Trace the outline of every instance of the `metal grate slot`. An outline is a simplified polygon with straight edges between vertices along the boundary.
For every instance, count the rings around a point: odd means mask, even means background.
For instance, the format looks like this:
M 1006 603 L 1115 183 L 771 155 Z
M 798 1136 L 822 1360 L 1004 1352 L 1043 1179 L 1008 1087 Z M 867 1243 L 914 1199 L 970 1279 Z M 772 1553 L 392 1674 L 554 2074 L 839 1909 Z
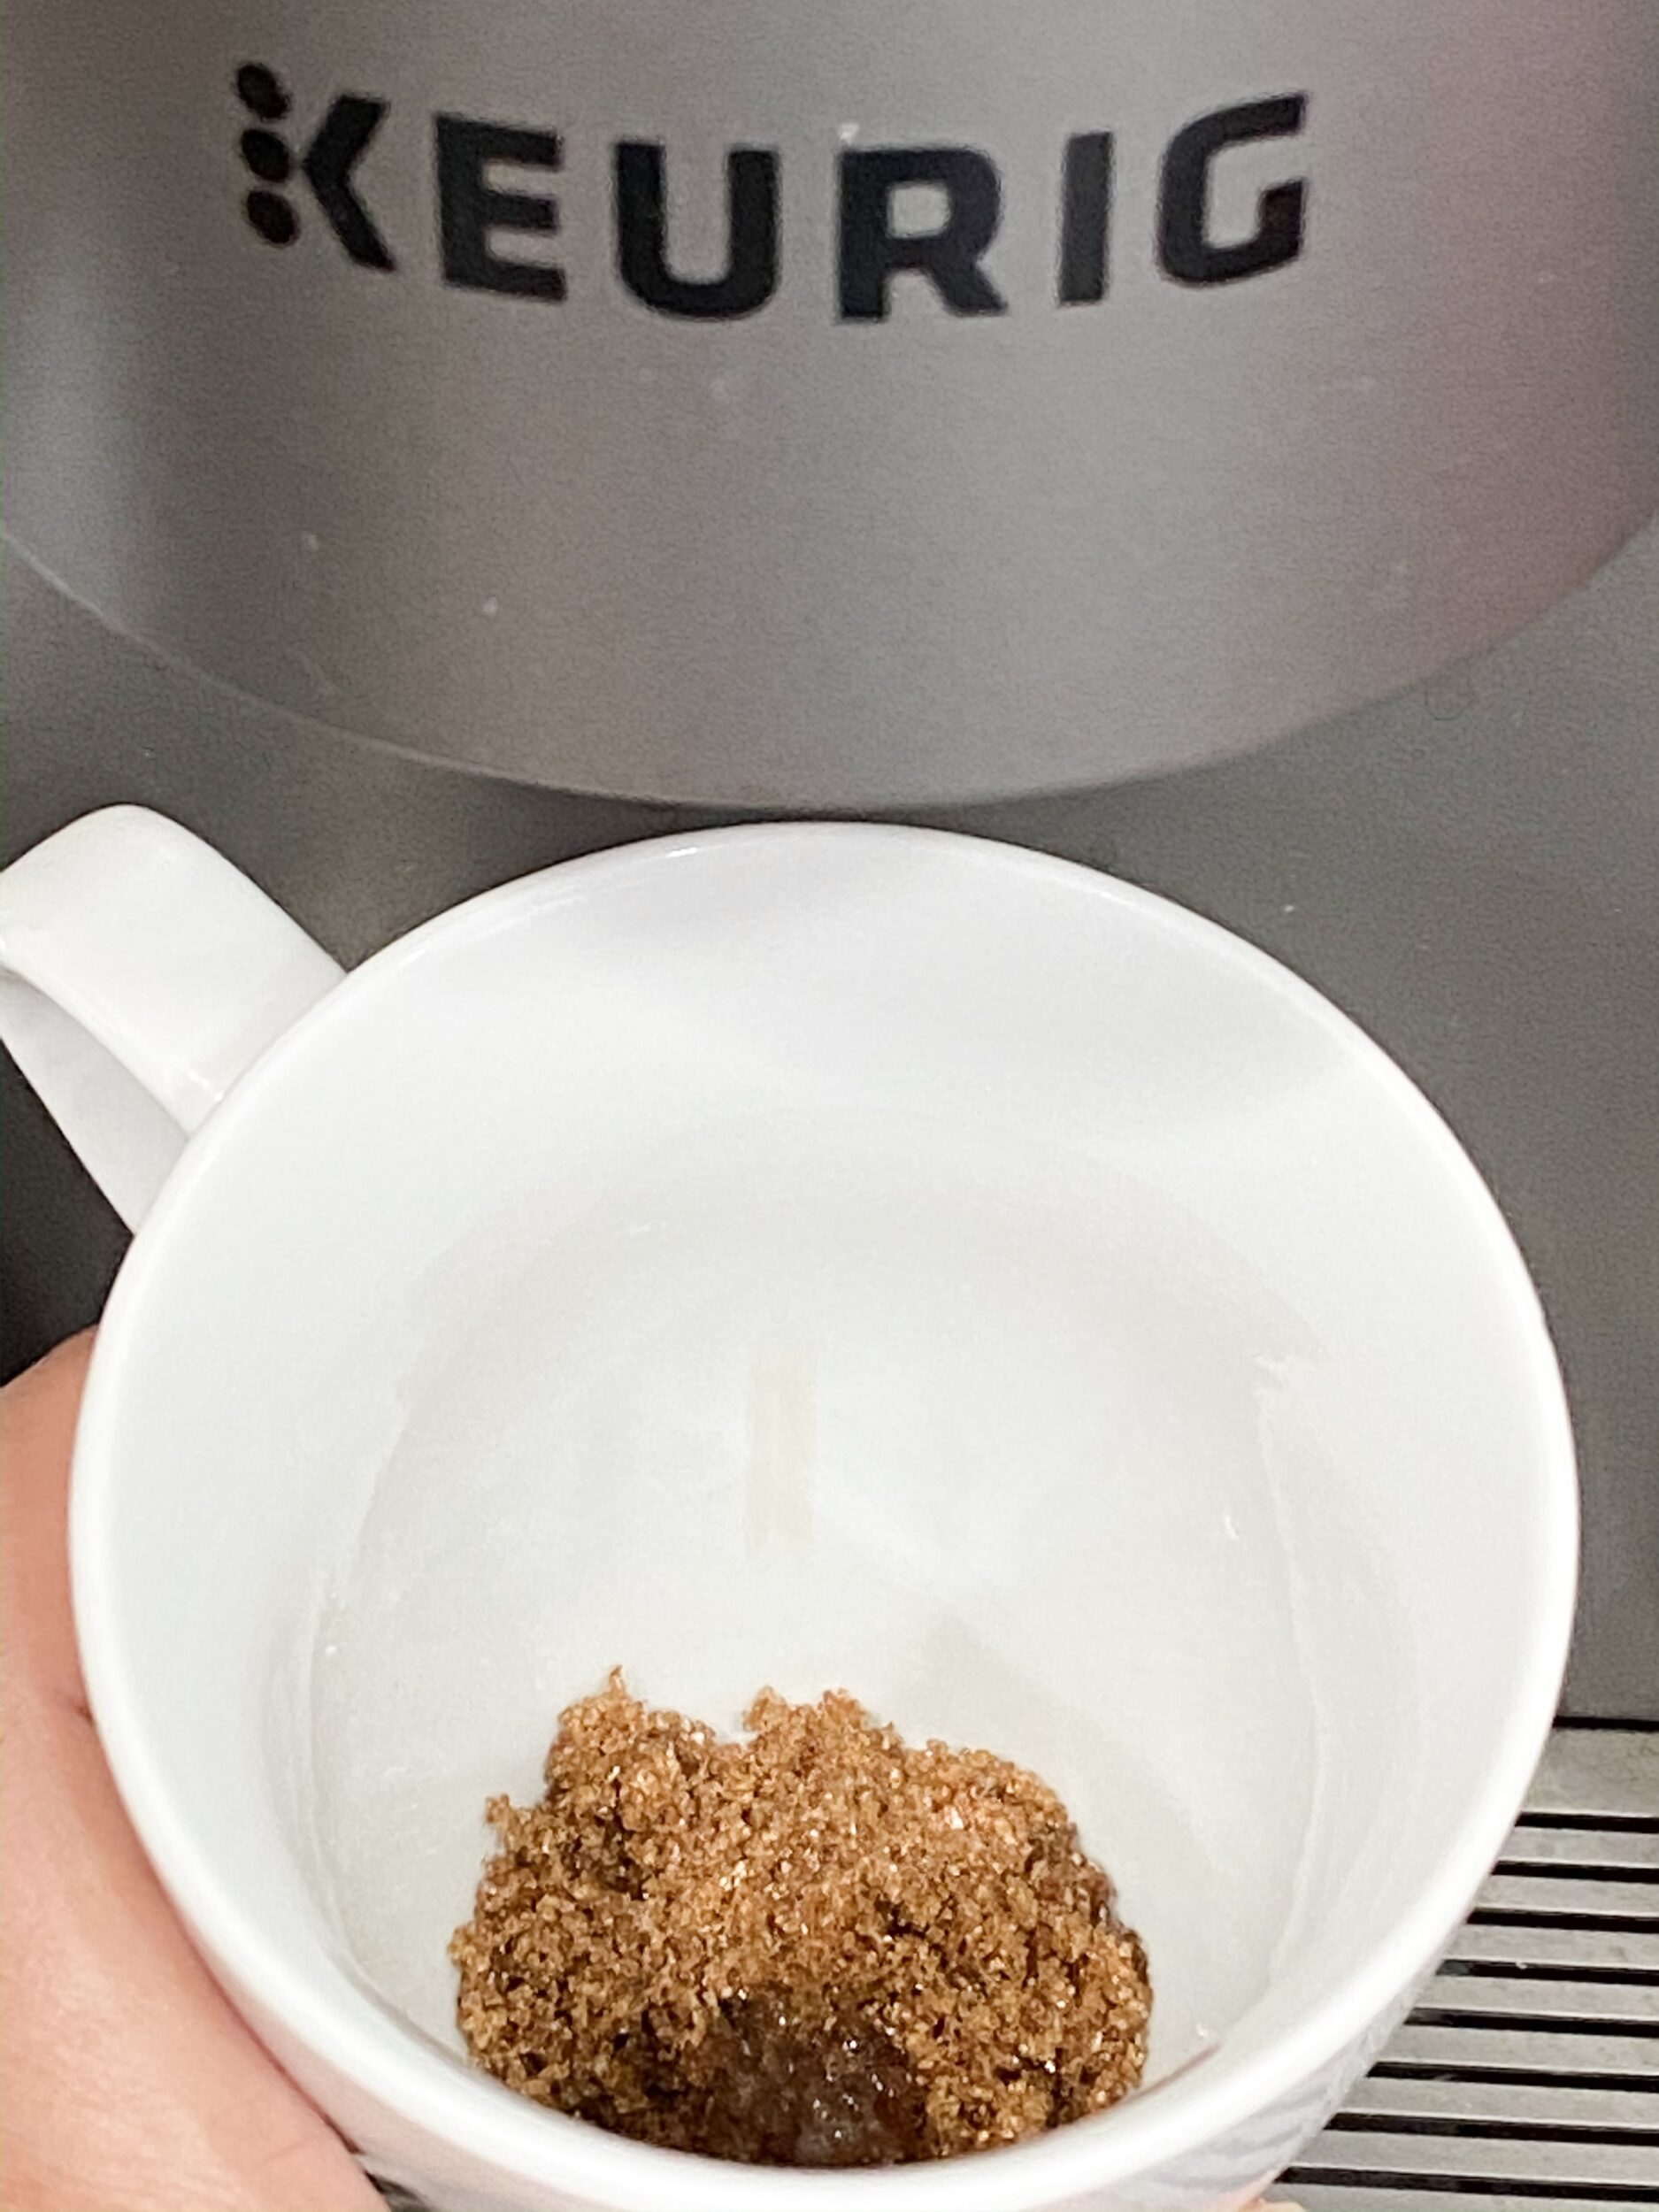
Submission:
M 1659 1732 L 1564 1727 L 1556 1732 L 1527 1808 L 1442 1968 L 1377 2067 L 1283 2185 L 1306 2212 L 1601 2212 L 1617 2206 L 1659 2207 Z
M 1438 2182 L 1427 2185 L 1306 2186 L 1301 2190 L 1301 2212 L 1607 2212 L 1608 2205 L 1652 2205 L 1653 2198 L 1642 2190 L 1588 2197 L 1582 2194 L 1563 2195 L 1547 2189 L 1515 2194 L 1502 2183 Z
M 1659 1835 L 1650 1824 L 1629 1827 L 1571 1827 L 1523 1821 L 1511 1836 L 1500 1863 L 1500 1872 L 1522 1873 L 1542 1868 L 1559 1878 L 1601 1880 L 1608 1877 L 1631 1877 L 1659 1886 Z

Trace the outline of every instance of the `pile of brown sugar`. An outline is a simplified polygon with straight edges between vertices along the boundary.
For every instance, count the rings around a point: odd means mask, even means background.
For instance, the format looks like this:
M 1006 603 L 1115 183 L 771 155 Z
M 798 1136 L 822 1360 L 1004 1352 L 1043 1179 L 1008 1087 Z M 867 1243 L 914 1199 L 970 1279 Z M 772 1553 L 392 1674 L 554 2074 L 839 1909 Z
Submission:
M 741 1742 L 633 1700 L 618 1673 L 605 1692 L 569 1709 L 546 1761 L 546 1795 L 528 1809 L 496 1798 L 487 1809 L 500 1844 L 449 1953 L 460 1970 L 459 2024 L 476 2061 L 510 2086 L 562 2111 L 658 2146 L 774 2165 L 852 2166 L 935 2158 L 1010 2142 L 1104 2108 L 1136 2085 L 1144 2066 L 1150 1992 L 1142 1944 L 1115 1917 L 1108 1877 L 1084 1855 L 1064 1806 L 1038 1778 L 986 1752 L 908 1747 L 843 1693 L 800 1707 L 763 1692 Z

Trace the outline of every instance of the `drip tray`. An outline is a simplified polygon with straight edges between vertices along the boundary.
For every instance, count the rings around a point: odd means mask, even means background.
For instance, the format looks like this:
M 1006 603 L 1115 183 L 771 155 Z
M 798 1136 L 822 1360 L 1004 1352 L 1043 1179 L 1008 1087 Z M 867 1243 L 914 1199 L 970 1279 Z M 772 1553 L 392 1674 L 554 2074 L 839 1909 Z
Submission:
M 1310 2212 L 1604 2212 L 1608 2205 L 1659 2207 L 1659 1730 L 1570 1724 L 1556 1729 L 1530 1798 L 1499 1864 L 1420 2004 L 1372 2072 L 1276 2193 Z M 411 2200 L 388 2191 L 391 2206 L 418 2212 Z
M 1591 1725 L 1559 1727 L 1501 1863 L 1417 2008 L 1342 2112 L 1285 2179 L 1281 2193 L 1310 2212 L 1598 2212 L 1611 2203 L 1659 2207 L 1659 1732 Z

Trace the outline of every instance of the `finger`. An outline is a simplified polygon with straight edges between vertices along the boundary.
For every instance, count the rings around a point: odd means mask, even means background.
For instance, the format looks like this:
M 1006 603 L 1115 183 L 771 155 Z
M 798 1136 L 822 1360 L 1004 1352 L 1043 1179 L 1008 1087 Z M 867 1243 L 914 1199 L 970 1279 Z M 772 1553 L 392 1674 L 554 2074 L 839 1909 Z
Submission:
M 0 1648 L 8 1678 L 19 1669 L 37 1686 L 66 1697 L 80 1695 L 81 1681 L 71 1609 L 66 1542 L 68 1477 L 76 1419 L 94 1340 L 89 1332 L 68 1340 L 0 1392 L 0 1502 L 4 1541 L 0 1546 Z
M 70 1345 L 0 1394 L 6 1661 L 0 1697 L 6 1743 L 7 1840 L 0 1863 L 0 2061 L 7 2212 L 378 2212 L 379 2199 L 328 2127 L 277 2069 L 230 2007 L 183 1936 L 127 1822 L 79 1692 L 63 1550 L 67 1464 L 88 1345 Z
M 186 1943 L 128 1830 L 88 1722 L 62 1703 L 49 1720 L 9 1734 L 7 1771 L 12 1835 L 0 1876 L 0 1956 L 8 2000 L 0 2016 L 10 2211 L 31 2205 L 82 2212 L 326 2212 L 372 2204 L 340 2146 L 254 2042 Z M 20 2171 L 33 2181 L 33 2193 L 19 2194 Z

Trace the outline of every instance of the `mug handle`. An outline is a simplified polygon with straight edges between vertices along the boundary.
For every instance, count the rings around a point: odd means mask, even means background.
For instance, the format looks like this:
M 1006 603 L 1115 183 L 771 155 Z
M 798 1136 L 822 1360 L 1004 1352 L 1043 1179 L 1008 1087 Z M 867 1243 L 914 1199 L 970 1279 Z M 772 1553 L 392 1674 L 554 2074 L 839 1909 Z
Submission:
M 0 1038 L 122 1220 L 136 1229 L 195 1131 L 259 1055 L 340 980 L 343 972 L 285 912 L 213 849 L 164 816 L 136 806 L 117 806 L 83 817 L 43 841 L 0 873 Z

